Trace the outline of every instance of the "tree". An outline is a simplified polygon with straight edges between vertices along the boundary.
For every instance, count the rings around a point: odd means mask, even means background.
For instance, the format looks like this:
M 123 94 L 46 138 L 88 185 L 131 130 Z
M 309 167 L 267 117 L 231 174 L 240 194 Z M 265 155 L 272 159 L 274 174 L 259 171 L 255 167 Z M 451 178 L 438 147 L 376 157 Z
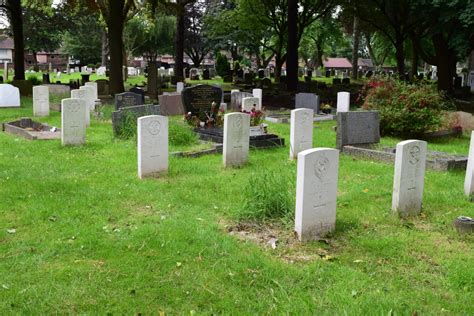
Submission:
M 110 71 L 109 82 L 110 92 L 113 94 L 119 93 L 124 91 L 123 76 L 123 54 L 124 50 L 123 39 L 123 33 L 125 22 L 130 17 L 129 15 L 136 6 L 134 0 L 94 0 L 106 25 L 107 29 L 110 57 Z
M 128 46 L 132 55 L 138 57 L 145 57 L 148 64 L 148 93 L 151 97 L 156 99 L 158 95 L 157 64 L 157 59 L 158 55 L 170 53 L 174 50 L 172 45 L 175 29 L 175 18 L 161 14 L 155 14 L 153 17 L 148 19 L 140 15 L 130 20 L 125 30 L 125 36 L 128 40 L 127 46 Z
M 287 89 L 291 91 L 296 91 L 298 83 L 298 40 L 297 36 L 298 26 L 298 0 L 287 0 L 288 24 L 288 29 L 287 54 Z
M 358 61 L 359 53 L 358 55 L 359 49 L 360 32 L 359 25 L 359 20 L 357 16 L 353 16 L 353 39 L 352 60 L 352 79 L 355 79 L 354 80 L 358 78 Z
M 198 1 L 188 5 L 186 9 L 185 20 L 185 32 L 184 36 L 185 40 L 184 51 L 191 59 L 195 67 L 200 67 L 201 63 L 205 57 L 211 50 L 206 37 L 204 36 L 203 31 L 204 15 L 207 14 L 207 9 L 208 1 Z
M 13 35 L 14 45 L 14 63 L 15 79 L 21 80 L 25 80 L 24 53 L 23 20 L 22 11 L 22 7 L 21 0 L 0 0 L 0 7 L 7 15 L 9 19 Z
M 35 3 L 30 3 L 25 5 L 23 11 L 23 23 L 25 44 L 25 48 L 33 54 L 36 71 L 38 71 L 37 62 L 37 53 L 41 51 L 52 52 L 58 49 L 62 42 L 64 30 L 66 26 L 65 21 L 59 13 L 57 9 L 47 5 Z

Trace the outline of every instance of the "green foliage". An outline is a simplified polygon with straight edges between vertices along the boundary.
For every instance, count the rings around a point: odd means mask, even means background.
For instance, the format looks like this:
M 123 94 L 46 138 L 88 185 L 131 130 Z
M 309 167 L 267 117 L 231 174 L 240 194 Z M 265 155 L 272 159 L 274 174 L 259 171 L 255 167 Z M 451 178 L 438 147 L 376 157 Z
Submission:
M 230 72 L 230 65 L 226 57 L 226 56 L 223 55 L 219 53 L 217 54 L 216 63 L 216 70 L 218 75 L 222 77 L 223 77 L 229 74 Z
M 36 76 L 35 75 L 31 75 L 27 77 L 27 80 L 32 82 L 33 85 L 40 85 L 42 84 L 42 80 Z
M 435 131 L 442 126 L 445 111 L 452 108 L 452 103 L 448 100 L 444 98 L 442 94 L 438 93 L 432 85 L 424 84 L 411 84 L 393 79 L 379 77 L 371 80 L 364 88 L 363 93 L 365 96 L 363 108 L 370 110 L 379 110 L 381 119 L 380 123 L 382 135 L 395 135 L 405 137 L 421 137 L 425 132 Z
M 269 170 L 261 169 L 258 173 L 252 174 L 242 192 L 243 200 L 242 207 L 237 210 L 237 216 L 239 220 L 255 220 L 260 221 L 278 219 L 288 222 L 293 220 L 294 210 L 294 190 L 295 184 L 289 172 L 272 172 Z

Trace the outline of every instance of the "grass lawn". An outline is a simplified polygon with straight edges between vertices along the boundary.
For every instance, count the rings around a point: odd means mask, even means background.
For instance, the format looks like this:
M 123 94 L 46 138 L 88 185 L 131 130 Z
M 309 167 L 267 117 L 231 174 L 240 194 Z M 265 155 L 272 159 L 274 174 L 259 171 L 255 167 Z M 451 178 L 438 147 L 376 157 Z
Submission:
M 401 220 L 390 212 L 393 174 L 393 165 L 341 156 L 336 231 L 328 240 L 301 245 L 295 242 L 285 243 L 282 235 L 276 249 L 229 234 L 227 225 L 233 225 L 244 198 L 243 190 L 251 177 L 272 173 L 281 190 L 295 196 L 296 163 L 288 160 L 289 148 L 250 150 L 250 162 L 244 168 L 223 170 L 221 154 L 194 158 L 170 158 L 169 174 L 159 179 L 138 180 L 135 141 L 113 139 L 110 120 L 93 120 L 87 131 L 87 146 L 62 148 L 59 141 L 29 141 L 0 132 L 0 314 L 105 313 L 128 314 L 188 313 L 264 314 L 311 314 L 392 315 L 427 314 L 470 315 L 474 314 L 474 237 L 460 236 L 452 229 L 452 222 L 459 214 L 474 217 L 474 209 L 463 193 L 464 173 L 426 171 L 423 214 L 415 218 Z M 315 123 L 314 145 L 318 147 L 335 147 L 334 122 Z M 465 137 L 454 141 L 430 143 L 428 148 L 467 154 L 470 139 Z M 22 109 L 0 109 L 0 122 L 32 115 L 31 98 L 22 98 Z M 269 129 L 289 141 L 289 125 L 270 124 Z M 60 114 L 53 111 L 51 117 L 40 120 L 60 126 Z M 291 235 L 292 223 L 281 224 L 283 234 Z M 388 143 L 398 141 L 394 139 L 383 139 Z

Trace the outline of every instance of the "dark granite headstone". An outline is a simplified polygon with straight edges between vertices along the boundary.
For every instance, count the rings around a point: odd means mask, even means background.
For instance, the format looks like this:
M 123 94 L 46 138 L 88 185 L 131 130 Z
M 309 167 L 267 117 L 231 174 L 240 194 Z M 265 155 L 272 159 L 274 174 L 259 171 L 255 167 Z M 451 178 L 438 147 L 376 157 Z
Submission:
M 329 78 L 331 75 L 331 71 L 330 70 L 326 70 L 325 75 L 326 78 Z
M 48 73 L 44 73 L 43 75 L 42 73 L 42 83 L 45 84 L 49 84 L 50 82 L 50 77 Z
M 110 95 L 109 88 L 109 84 L 108 80 L 104 79 L 99 79 L 97 80 L 96 80 L 98 92 L 99 97 L 100 96 L 108 96 Z
M 117 111 L 112 112 L 112 116 L 113 130 L 115 136 L 119 136 L 122 135 L 122 130 L 125 126 L 125 124 L 136 124 L 137 118 L 140 117 L 150 115 L 160 115 L 160 105 L 142 105 L 126 107 L 122 107 Z
M 333 85 L 339 84 L 343 83 L 342 82 L 340 78 L 333 78 Z
M 343 78 L 342 80 L 342 84 L 350 84 L 350 78 Z
M 203 70 L 203 80 L 209 80 L 210 78 L 210 73 L 208 69 L 204 69 L 206 70 Z
M 85 83 L 90 81 L 90 74 L 81 74 L 82 81 L 82 85 L 86 84 Z
M 134 87 L 129 90 L 130 92 L 138 94 L 142 96 L 142 103 L 141 103 L 142 105 L 145 101 L 145 91 L 143 89 L 136 87 Z
M 211 109 L 211 105 L 214 101 L 218 105 L 220 105 L 222 99 L 223 93 L 222 89 L 220 87 L 208 85 L 198 85 L 183 89 L 181 94 L 182 100 L 183 105 L 186 112 L 190 112 L 194 114 L 197 114 L 203 111 L 208 111 Z
M 312 77 L 312 70 L 307 70 L 307 75 L 306 73 L 307 77 L 313 78 Z
M 262 79 L 262 88 L 270 88 L 272 84 L 271 79 L 267 78 L 263 78 L 265 79 Z
M 237 77 L 241 79 L 245 78 L 244 77 L 244 71 L 242 69 L 238 69 L 236 72 Z
M 336 145 L 337 149 L 341 150 L 343 146 L 350 145 L 380 143 L 380 119 L 378 111 L 351 111 L 349 112 L 339 112 L 337 115 L 337 132 Z
M 141 95 L 131 92 L 122 92 L 124 93 L 116 94 L 115 97 L 115 106 L 116 110 L 118 110 L 123 107 L 129 107 L 133 106 L 142 105 L 143 104 Z
M 186 67 L 184 71 L 185 71 L 185 77 L 188 78 L 189 78 L 190 74 L 190 68 L 188 67 Z
M 265 70 L 263 69 L 259 69 L 258 72 L 258 77 L 261 79 L 265 78 Z
M 0 76 L 0 83 L 3 83 L 4 79 L 3 80 L 3 76 Z

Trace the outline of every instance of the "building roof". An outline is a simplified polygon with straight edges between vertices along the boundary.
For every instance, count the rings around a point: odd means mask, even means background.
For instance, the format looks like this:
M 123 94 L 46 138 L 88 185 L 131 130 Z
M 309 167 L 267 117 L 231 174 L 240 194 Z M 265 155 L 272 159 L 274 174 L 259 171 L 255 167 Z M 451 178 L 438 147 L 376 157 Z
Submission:
M 14 43 L 12 38 L 8 37 L 0 37 L 0 49 L 14 49 Z
M 374 67 L 373 63 L 371 59 L 358 58 L 358 66 L 361 67 L 365 67 L 372 68 Z
M 327 59 L 323 60 L 323 64 L 325 68 L 343 68 L 347 69 L 352 68 L 352 65 L 347 58 L 325 58 Z

